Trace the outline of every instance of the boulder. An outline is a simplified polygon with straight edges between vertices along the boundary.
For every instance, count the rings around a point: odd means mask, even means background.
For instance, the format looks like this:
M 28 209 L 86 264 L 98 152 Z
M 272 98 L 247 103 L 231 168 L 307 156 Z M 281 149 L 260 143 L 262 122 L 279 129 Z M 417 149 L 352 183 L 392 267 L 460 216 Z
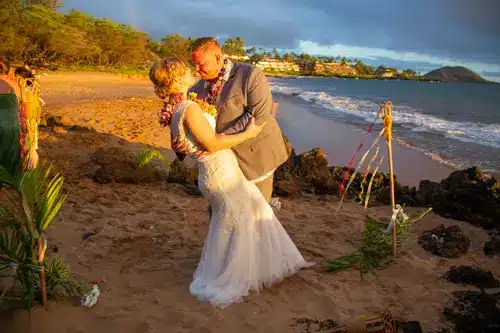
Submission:
M 427 251 L 438 256 L 448 258 L 458 258 L 467 252 L 470 244 L 470 238 L 464 234 L 458 226 L 454 225 L 447 227 L 441 226 L 424 232 L 418 239 L 418 244 Z
M 486 229 L 500 229 L 500 183 L 493 177 L 487 177 L 476 167 L 471 168 L 452 172 L 448 177 L 442 180 L 439 184 L 426 180 L 421 182 L 415 198 L 418 204 L 422 206 L 432 206 L 434 212 L 444 217 L 468 222 L 474 225 L 482 227 Z
M 464 285 L 471 285 L 476 287 L 482 290 L 490 288 L 495 288 L 500 287 L 500 282 L 493 275 L 491 271 L 486 271 L 479 267 L 467 266 L 464 265 L 460 266 L 453 266 L 449 271 L 445 273 L 444 278 L 448 281 L 452 283 Z
M 484 248 L 484 254 L 488 256 L 500 256 L 500 233 L 498 232 L 490 232 L 490 239 L 485 243 Z
M 130 152 L 120 148 L 99 148 L 91 155 L 91 160 L 95 163 L 97 167 L 91 177 L 93 181 L 101 184 L 112 183 L 130 183 L 134 184 L 145 183 L 153 183 L 164 182 L 168 179 L 168 175 L 164 169 L 151 165 L 147 165 L 140 168 L 134 155 Z
M 95 170 L 90 176 L 94 182 L 103 184 L 110 183 L 130 183 L 134 184 L 147 183 L 157 183 L 168 182 L 184 184 L 197 184 L 197 168 L 189 168 L 182 162 L 178 160 L 174 160 L 170 165 L 168 171 L 162 163 L 153 160 L 143 166 L 139 166 L 137 156 L 132 152 L 119 147 L 101 148 L 96 150 L 91 156 L 91 160 L 96 166 Z M 192 192 L 193 188 L 188 190 Z

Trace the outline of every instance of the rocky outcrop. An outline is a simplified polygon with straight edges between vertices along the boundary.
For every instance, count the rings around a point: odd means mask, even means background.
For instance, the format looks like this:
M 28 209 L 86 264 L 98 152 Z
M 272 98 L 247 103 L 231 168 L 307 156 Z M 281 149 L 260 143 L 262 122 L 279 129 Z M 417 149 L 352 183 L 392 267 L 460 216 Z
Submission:
M 485 177 L 477 167 L 452 172 L 449 176 L 438 183 L 425 180 L 421 182 L 419 188 L 416 192 L 415 197 L 417 204 L 421 206 L 432 206 L 434 212 L 444 217 L 468 222 L 474 225 L 482 227 L 486 229 L 500 229 L 500 183 L 493 177 Z
M 308 152 L 298 155 L 296 155 L 288 140 L 285 137 L 285 142 L 287 146 L 290 156 L 287 162 L 280 166 L 275 174 L 274 187 L 274 194 L 280 196 L 285 196 L 296 197 L 306 193 L 310 193 L 320 195 L 338 195 L 338 193 L 348 167 L 329 167 L 325 152 L 320 148 L 315 148 Z M 388 174 L 384 173 L 377 173 L 374 178 L 370 198 L 370 205 L 387 204 L 391 204 L 390 191 L 390 178 Z M 346 199 L 353 199 L 357 198 L 361 191 L 363 179 L 366 178 L 363 186 L 365 194 L 372 174 L 357 174 L 354 179 L 346 194 Z M 400 199 L 400 202 L 409 205 L 416 205 L 415 197 L 416 189 L 412 187 L 403 186 L 396 181 L 395 189 L 396 197 Z M 353 173 L 355 169 L 350 169 L 348 179 Z
M 424 207 L 432 207 L 434 212 L 444 217 L 468 222 L 486 229 L 500 229 L 500 182 L 493 177 L 487 177 L 476 167 L 453 172 L 439 183 L 426 180 L 421 181 L 418 188 L 400 185 L 395 175 L 395 190 L 396 202 L 402 205 Z M 285 140 L 290 156 L 287 162 L 278 168 L 275 175 L 274 195 L 296 197 L 306 193 L 338 195 L 347 167 L 329 167 L 326 156 L 321 148 L 315 148 L 308 152 L 296 155 L 288 140 Z M 391 205 L 390 186 L 390 176 L 385 173 L 377 173 L 373 181 L 369 205 Z M 357 199 L 362 190 L 366 193 L 368 180 L 372 177 L 370 173 L 366 177 L 366 182 L 361 186 L 365 174 L 357 174 L 346 195 L 347 199 Z M 350 169 L 349 175 L 353 174 L 354 170 Z

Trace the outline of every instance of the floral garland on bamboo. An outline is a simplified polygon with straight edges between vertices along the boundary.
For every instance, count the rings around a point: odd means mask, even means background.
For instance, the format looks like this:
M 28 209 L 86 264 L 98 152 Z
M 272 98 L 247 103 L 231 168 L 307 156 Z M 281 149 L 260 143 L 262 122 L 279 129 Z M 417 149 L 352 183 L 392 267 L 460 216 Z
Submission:
M 31 169 L 36 167 L 38 163 L 38 156 L 36 151 L 38 148 L 38 126 L 40 122 L 41 110 L 40 92 L 38 79 L 30 78 L 16 78 L 20 89 L 20 100 L 18 112 L 21 133 L 20 137 L 21 155 L 25 168 Z

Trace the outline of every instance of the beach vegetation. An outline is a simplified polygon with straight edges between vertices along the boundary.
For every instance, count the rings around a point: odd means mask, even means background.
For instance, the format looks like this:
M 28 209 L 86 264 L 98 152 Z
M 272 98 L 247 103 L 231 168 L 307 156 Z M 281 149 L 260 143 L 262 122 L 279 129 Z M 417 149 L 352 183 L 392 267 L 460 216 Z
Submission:
M 0 291 L 0 306 L 19 303 L 28 309 L 39 303 L 46 305 L 47 300 L 64 291 L 68 295 L 80 295 L 83 291 L 83 287 L 77 282 L 70 279 L 69 267 L 57 256 L 48 259 L 46 232 L 53 224 L 67 196 L 63 191 L 64 177 L 57 173 L 53 173 L 52 165 L 46 166 L 43 161 L 35 169 L 25 170 L 12 174 L 0 165 L 1 198 L 0 203 L 0 278 L 6 287 Z

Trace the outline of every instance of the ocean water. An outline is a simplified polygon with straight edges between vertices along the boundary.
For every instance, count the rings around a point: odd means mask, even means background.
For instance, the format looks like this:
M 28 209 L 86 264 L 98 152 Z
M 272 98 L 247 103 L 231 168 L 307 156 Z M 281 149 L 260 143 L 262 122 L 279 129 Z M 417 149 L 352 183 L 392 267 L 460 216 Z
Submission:
M 390 100 L 393 104 L 393 138 L 400 144 L 419 151 L 440 162 L 455 168 L 478 166 L 484 171 L 493 172 L 500 172 L 500 84 L 425 83 L 421 82 L 387 80 L 383 81 L 354 80 L 335 78 L 269 78 L 272 92 L 294 96 L 311 103 L 307 111 L 322 117 L 347 124 L 357 130 L 366 131 L 378 112 L 381 101 Z M 382 129 L 380 117 L 375 126 L 374 131 Z

